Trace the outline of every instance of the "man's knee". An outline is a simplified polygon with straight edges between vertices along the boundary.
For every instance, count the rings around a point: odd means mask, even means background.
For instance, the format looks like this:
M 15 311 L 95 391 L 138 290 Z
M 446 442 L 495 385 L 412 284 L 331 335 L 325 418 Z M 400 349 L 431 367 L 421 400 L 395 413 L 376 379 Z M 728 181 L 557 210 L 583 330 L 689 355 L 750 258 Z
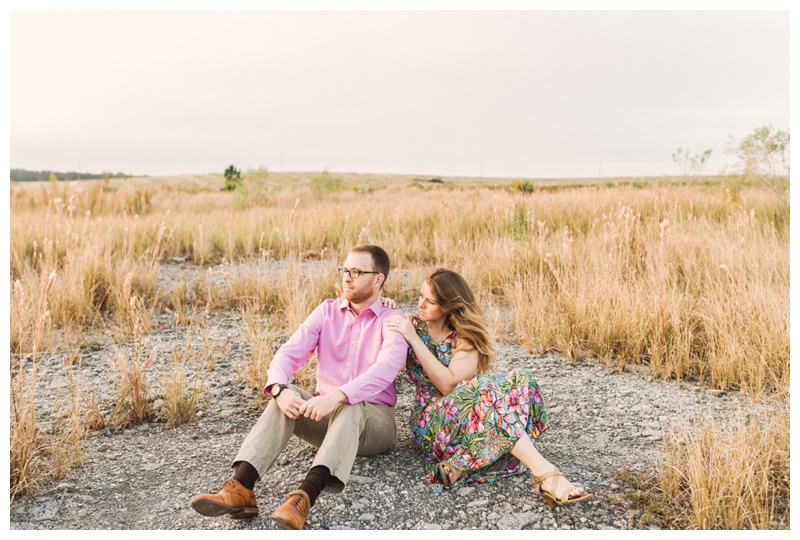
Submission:
M 351 421 L 360 423 L 364 416 L 364 403 L 351 404 L 344 402 L 346 403 L 341 403 L 334 408 L 330 415 L 330 422 L 333 423 L 335 421 L 340 422 L 344 421 L 347 422 Z
M 381 453 L 387 450 L 394 445 L 396 441 L 395 408 L 387 406 L 369 404 L 365 410 L 366 419 L 365 426 L 362 432 L 359 443 L 359 455 L 371 455 Z

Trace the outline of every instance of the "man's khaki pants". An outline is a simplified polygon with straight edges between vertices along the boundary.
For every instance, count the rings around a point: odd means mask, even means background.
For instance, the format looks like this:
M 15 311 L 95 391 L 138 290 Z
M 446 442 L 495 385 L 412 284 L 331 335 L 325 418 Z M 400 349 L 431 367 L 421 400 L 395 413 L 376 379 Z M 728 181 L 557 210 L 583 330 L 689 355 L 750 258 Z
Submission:
M 302 416 L 294 420 L 285 415 L 273 398 L 249 433 L 232 463 L 235 469 L 242 460 L 251 463 L 262 479 L 293 434 L 319 449 L 311 466 L 324 465 L 331 471 L 331 478 L 324 491 L 336 493 L 343 490 L 349 479 L 355 457 L 379 454 L 390 448 L 395 442 L 396 432 L 394 407 L 363 402 L 352 405 L 347 403 L 338 405 L 331 413 L 318 422 Z M 283 392 L 294 390 L 306 400 L 313 398 L 311 394 L 292 384 Z

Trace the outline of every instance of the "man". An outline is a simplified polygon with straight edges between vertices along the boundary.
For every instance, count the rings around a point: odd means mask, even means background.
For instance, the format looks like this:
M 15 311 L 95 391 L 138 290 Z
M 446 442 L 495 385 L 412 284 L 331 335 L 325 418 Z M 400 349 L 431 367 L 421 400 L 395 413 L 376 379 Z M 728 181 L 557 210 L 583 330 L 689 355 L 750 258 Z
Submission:
M 235 473 L 216 493 L 195 496 L 190 503 L 196 511 L 205 516 L 229 515 L 234 518 L 255 517 L 258 513 L 254 490 L 255 482 L 266 473 L 293 433 L 319 449 L 306 478 L 269 517 L 284 529 L 301 529 L 314 502 L 321 491 L 341 492 L 348 481 L 356 455 L 372 455 L 382 453 L 394 444 L 396 433 L 394 410 L 396 399 L 395 379 L 405 360 L 408 346 L 401 333 L 383 329 L 383 322 L 390 316 L 403 314 L 400 310 L 384 307 L 379 295 L 390 269 L 388 254 L 378 246 L 365 245 L 352 248 L 339 272 L 342 277 L 342 298 L 323 301 L 280 349 L 271 360 L 264 392 L 274 397 L 246 438 L 232 463 Z M 318 353 L 315 396 L 289 383 L 291 376 L 311 356 L 316 348 Z

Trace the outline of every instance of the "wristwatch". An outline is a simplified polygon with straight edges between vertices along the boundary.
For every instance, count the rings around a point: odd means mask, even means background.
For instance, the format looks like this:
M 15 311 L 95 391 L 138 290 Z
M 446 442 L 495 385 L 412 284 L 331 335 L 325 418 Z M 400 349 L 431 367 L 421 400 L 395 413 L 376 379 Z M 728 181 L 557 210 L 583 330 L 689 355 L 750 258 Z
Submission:
M 271 394 L 273 398 L 277 398 L 282 391 L 289 387 L 285 384 L 279 383 L 273 385 L 270 391 Z

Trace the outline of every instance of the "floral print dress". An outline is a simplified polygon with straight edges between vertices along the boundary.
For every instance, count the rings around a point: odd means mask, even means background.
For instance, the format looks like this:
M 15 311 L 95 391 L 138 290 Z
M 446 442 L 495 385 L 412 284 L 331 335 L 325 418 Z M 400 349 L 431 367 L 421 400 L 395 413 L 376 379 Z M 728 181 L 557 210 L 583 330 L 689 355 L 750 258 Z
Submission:
M 466 471 L 454 484 L 491 482 L 510 475 L 518 474 L 527 470 L 510 452 L 517 440 L 526 432 L 533 443 L 547 428 L 547 414 L 536 379 L 528 369 L 515 369 L 506 374 L 495 377 L 480 374 L 470 380 L 461 382 L 446 396 L 442 395 L 425 373 L 411 347 L 406 362 L 408 374 L 416 388 L 417 398 L 411 410 L 411 432 L 423 455 L 425 472 L 432 492 L 440 492 L 443 484 L 438 468 L 440 462 L 445 461 L 455 469 Z M 451 360 L 456 331 L 437 343 L 430 337 L 426 323 L 414 315 L 412 322 L 423 342 L 444 366 L 448 366 Z

